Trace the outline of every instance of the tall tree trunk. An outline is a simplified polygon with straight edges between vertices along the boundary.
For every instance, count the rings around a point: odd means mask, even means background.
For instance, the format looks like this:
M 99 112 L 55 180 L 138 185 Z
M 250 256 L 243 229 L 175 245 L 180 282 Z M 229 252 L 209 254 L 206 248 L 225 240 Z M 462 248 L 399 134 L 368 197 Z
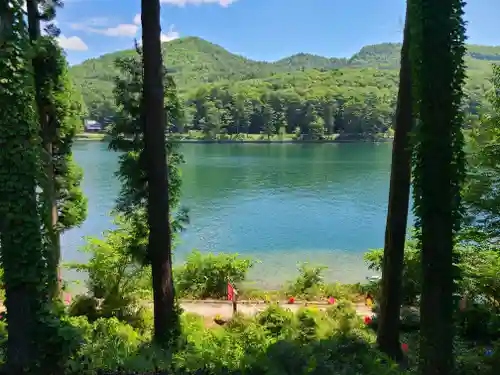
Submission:
M 412 151 L 410 141 L 413 120 L 412 111 L 412 99 L 411 72 L 409 56 L 410 30 L 408 22 L 408 4 L 406 17 L 401 55 L 400 77 L 393 146 L 389 198 L 385 238 L 382 274 L 382 297 L 380 307 L 379 323 L 377 335 L 377 342 L 380 349 L 392 358 L 398 360 L 402 359 L 402 353 L 399 338 L 400 316 L 400 307 L 402 299 L 402 283 L 403 265 L 410 192 L 411 174 L 411 161 Z
M 419 120 L 416 130 L 415 159 L 413 173 L 414 178 L 415 210 L 421 245 L 422 282 L 420 339 L 420 373 L 424 375 L 448 375 L 453 373 L 453 360 L 454 260 L 454 236 L 461 224 L 461 186 L 464 174 L 463 136 L 461 130 L 463 122 L 461 107 L 465 74 L 464 56 L 465 52 L 465 30 L 463 18 L 463 0 L 438 1 L 424 0 L 411 0 L 411 26 L 412 30 L 411 61 L 414 76 L 413 84 Z
M 35 78 L 36 101 L 38 116 L 40 124 L 43 149 L 44 162 L 44 180 L 42 185 L 44 200 L 47 207 L 46 213 L 46 217 L 42 218 L 45 224 L 49 241 L 47 255 L 48 275 L 48 297 L 51 299 L 57 298 L 60 293 L 59 277 L 60 249 L 60 241 L 57 229 L 58 214 L 56 197 L 54 168 L 53 157 L 53 144 L 56 134 L 56 129 L 54 129 L 49 118 L 49 106 L 52 104 L 44 97 L 43 86 L 46 79 L 44 71 L 44 59 L 37 52 L 33 58 L 33 67 Z M 27 0 L 27 8 L 29 28 L 29 34 L 32 45 L 35 45 L 41 39 L 40 19 L 38 8 L 39 4 L 39 0 Z
M 144 130 L 144 153 L 145 157 L 149 196 L 148 203 L 148 215 L 149 235 L 148 252 L 152 266 L 153 289 L 154 295 L 154 316 L 155 338 L 157 342 L 164 343 L 169 340 L 169 334 L 176 317 L 174 306 L 174 291 L 172 275 L 171 234 L 169 219 L 168 192 L 168 166 L 166 162 L 166 142 L 165 137 L 166 125 L 164 107 L 163 71 L 161 45 L 160 6 L 159 0 L 142 0 L 142 17 L 143 63 L 144 74 L 142 114 Z
M 6 365 L 8 373 L 19 375 L 34 373 L 36 364 L 40 360 L 38 349 L 38 319 L 41 312 L 43 299 L 40 292 L 40 285 L 44 283 L 43 276 L 44 266 L 42 254 L 42 243 L 36 193 L 38 166 L 38 130 L 32 109 L 33 100 L 30 64 L 27 60 L 28 39 L 24 25 L 20 2 L 0 2 L 0 19 L 2 26 L 0 57 L 0 75 L 2 79 L 2 87 L 0 94 L 0 227 L 1 262 L 4 270 L 3 281 L 5 288 L 5 305 L 7 310 L 8 332 Z

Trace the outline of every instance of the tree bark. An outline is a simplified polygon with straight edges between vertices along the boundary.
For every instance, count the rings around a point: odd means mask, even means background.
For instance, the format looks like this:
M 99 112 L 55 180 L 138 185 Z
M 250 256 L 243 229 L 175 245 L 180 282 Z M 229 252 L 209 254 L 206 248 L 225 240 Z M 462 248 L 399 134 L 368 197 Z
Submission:
M 0 2 L 0 17 L 2 22 L 6 22 L 3 29 L 2 41 L 8 46 L 0 52 L 0 71 L 5 79 L 0 90 L 0 228 L 1 262 L 4 271 L 5 301 L 8 336 L 6 346 L 6 373 L 19 375 L 32 374 L 40 361 L 38 321 L 43 299 L 39 290 L 44 268 L 36 189 L 37 185 L 36 177 L 38 169 L 37 131 L 38 127 L 33 120 L 31 86 L 31 74 L 25 51 L 29 47 L 25 42 L 24 27 L 19 3 Z
M 408 24 L 409 20 L 407 8 L 403 42 L 401 53 L 400 77 L 396 115 L 396 120 L 393 144 L 389 198 L 384 249 L 384 254 L 382 272 L 382 288 L 377 343 L 380 349 L 395 360 L 400 360 L 403 356 L 399 339 L 400 317 L 400 310 L 402 298 L 402 281 L 405 245 L 411 181 L 411 160 L 412 152 L 410 138 L 413 120 L 412 111 L 412 99 L 411 70 L 409 56 L 410 30 Z
M 154 331 L 155 340 L 162 344 L 167 342 L 176 317 L 174 306 L 174 291 L 172 275 L 171 234 L 169 219 L 168 192 L 168 165 L 166 157 L 166 142 L 165 137 L 166 125 L 164 107 L 163 68 L 161 46 L 160 5 L 159 0 L 141 0 L 142 12 L 143 68 L 144 73 L 142 118 L 144 130 L 144 152 L 149 195 L 148 204 L 148 215 L 149 235 L 148 252 L 152 266 L 152 270 L 154 301 Z
M 461 190 L 464 174 L 463 136 L 462 131 L 463 121 L 462 104 L 465 75 L 465 24 L 463 20 L 464 2 L 459 0 L 448 1 L 412 0 L 411 17 L 412 40 L 411 49 L 414 95 L 418 117 L 414 147 L 413 184 L 417 222 L 420 233 L 422 278 L 422 288 L 420 308 L 420 324 L 419 373 L 425 375 L 450 375 L 454 373 L 453 337 L 454 331 L 453 321 L 455 280 L 454 258 L 454 240 L 461 223 Z
M 46 213 L 48 215 L 42 219 L 48 232 L 49 240 L 47 256 L 48 274 L 48 298 L 51 300 L 60 297 L 59 267 L 60 261 L 60 243 L 59 234 L 57 230 L 58 214 L 55 186 L 55 176 L 53 158 L 53 143 L 55 138 L 56 132 L 49 119 L 49 112 L 48 108 L 50 105 L 44 97 L 43 91 L 43 87 L 45 79 L 44 74 L 44 60 L 36 53 L 32 60 L 35 79 L 35 89 L 37 109 L 40 125 L 43 151 L 45 180 L 42 187 L 45 202 L 49 209 Z M 40 19 L 38 8 L 39 0 L 27 0 L 28 28 L 31 43 L 35 46 L 37 41 L 41 38 Z

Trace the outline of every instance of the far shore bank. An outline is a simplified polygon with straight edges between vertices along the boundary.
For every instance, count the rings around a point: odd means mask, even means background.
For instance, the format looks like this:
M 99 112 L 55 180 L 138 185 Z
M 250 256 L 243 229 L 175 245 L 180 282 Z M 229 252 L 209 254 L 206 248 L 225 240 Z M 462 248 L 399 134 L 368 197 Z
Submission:
M 312 140 L 302 139 L 304 140 L 282 139 L 269 139 L 271 140 L 254 138 L 242 139 L 199 139 L 177 138 L 172 139 L 172 142 L 179 143 L 198 144 L 300 144 L 347 143 L 385 143 L 393 141 L 393 137 L 380 137 L 362 138 L 354 136 L 346 136 L 344 137 L 338 137 L 334 139 Z M 104 142 L 109 140 L 107 134 L 97 133 L 81 133 L 76 135 L 75 140 L 78 141 L 99 141 Z

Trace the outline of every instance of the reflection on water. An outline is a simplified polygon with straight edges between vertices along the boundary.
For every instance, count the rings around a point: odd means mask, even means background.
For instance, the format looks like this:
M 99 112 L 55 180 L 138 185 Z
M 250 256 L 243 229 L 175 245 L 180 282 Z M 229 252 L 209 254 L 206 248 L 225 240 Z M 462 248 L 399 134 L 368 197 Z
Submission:
M 183 191 L 182 204 L 190 209 L 191 224 L 181 238 L 175 254 L 176 262 L 182 261 L 190 250 L 236 252 L 262 260 L 252 271 L 251 277 L 260 284 L 277 285 L 295 274 L 296 262 L 304 261 L 329 265 L 327 278 L 332 280 L 357 281 L 369 274 L 362 260 L 362 254 L 369 248 L 382 247 L 388 192 L 391 144 L 355 144 L 268 145 L 262 144 L 185 144 L 181 146 L 187 163 L 183 167 Z M 119 191 L 119 184 L 114 176 L 118 155 L 107 150 L 106 145 L 98 142 L 82 142 L 75 145 L 75 158 L 85 170 L 84 189 L 89 199 L 89 216 L 83 226 L 66 234 L 63 239 L 64 260 L 81 260 L 85 257 L 76 250 L 83 244 L 82 236 L 98 234 L 111 227 L 111 219 L 108 214 Z

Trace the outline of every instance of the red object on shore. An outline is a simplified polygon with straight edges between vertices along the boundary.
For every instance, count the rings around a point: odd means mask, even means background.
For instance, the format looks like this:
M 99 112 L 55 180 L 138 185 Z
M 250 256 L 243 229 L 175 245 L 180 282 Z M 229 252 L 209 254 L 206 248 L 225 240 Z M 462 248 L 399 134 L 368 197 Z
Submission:
M 336 301 L 335 298 L 331 297 L 328 299 L 328 303 L 332 305 L 335 304 Z
M 408 352 L 408 344 L 404 343 L 401 345 L 403 352 Z
M 234 299 L 234 289 L 230 282 L 228 282 L 227 287 L 227 298 L 229 301 L 233 301 Z
M 294 297 L 290 297 L 289 300 L 289 304 L 293 304 L 295 301 Z
M 64 301 L 66 305 L 70 305 L 71 303 L 71 294 L 69 293 L 64 293 Z
M 369 316 L 365 316 L 364 318 L 364 322 L 367 326 L 368 325 L 372 323 L 372 318 Z

